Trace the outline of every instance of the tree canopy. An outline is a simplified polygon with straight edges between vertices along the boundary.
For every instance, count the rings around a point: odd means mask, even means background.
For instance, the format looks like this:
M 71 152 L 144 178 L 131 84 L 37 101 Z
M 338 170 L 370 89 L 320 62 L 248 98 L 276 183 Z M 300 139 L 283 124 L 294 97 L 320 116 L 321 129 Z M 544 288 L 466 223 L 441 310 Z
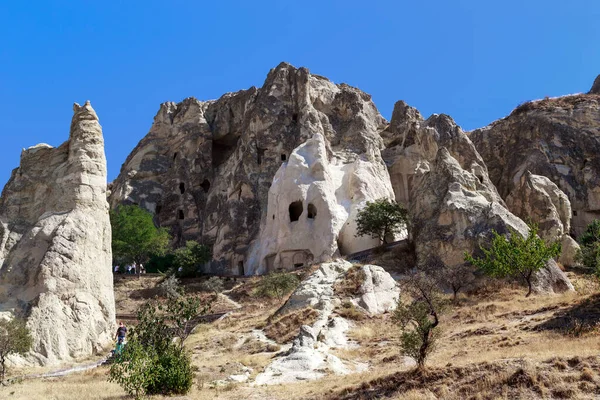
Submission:
M 151 255 L 161 255 L 166 252 L 169 244 L 170 238 L 168 231 L 164 228 L 159 228 L 154 225 L 152 214 L 146 210 L 136 205 L 119 206 L 116 210 L 111 210 L 110 215 L 112 230 L 112 244 L 113 258 L 119 263 L 130 263 L 134 262 L 139 263 L 147 262 Z
M 600 220 L 595 220 L 589 224 L 584 232 L 579 239 L 581 247 L 577 255 L 577 259 L 587 268 L 599 275 L 600 275 Z
M 367 202 L 365 207 L 359 211 L 356 221 L 357 225 L 357 231 L 356 236 L 361 236 L 370 235 L 371 237 L 379 239 L 382 243 L 387 243 L 387 238 L 400 232 L 407 224 L 407 210 L 394 201 L 385 198 L 381 198 L 373 202 Z
M 546 266 L 547 261 L 556 257 L 561 253 L 560 243 L 546 244 L 538 235 L 538 225 L 529 225 L 529 234 L 525 237 L 511 227 L 508 238 L 493 231 L 493 238 L 489 248 L 480 247 L 483 255 L 477 258 L 465 252 L 465 260 L 480 269 L 489 276 L 501 278 L 506 277 L 515 277 L 520 278 L 526 282 L 528 286 L 527 298 L 532 292 L 532 282 L 533 274 Z
M 11 354 L 24 354 L 28 352 L 32 346 L 33 340 L 27 327 L 24 320 L 15 318 L 10 321 L 0 318 L 0 383 L 4 382 L 5 377 L 7 356 Z

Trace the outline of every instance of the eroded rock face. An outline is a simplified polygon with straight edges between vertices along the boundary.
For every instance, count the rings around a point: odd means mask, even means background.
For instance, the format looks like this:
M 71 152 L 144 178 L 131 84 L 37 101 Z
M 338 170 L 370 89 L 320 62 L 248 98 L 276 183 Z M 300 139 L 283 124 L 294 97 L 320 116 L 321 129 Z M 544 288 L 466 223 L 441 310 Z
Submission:
M 203 102 L 190 98 L 178 104 L 166 103 L 162 105 L 150 131 L 128 158 L 112 187 L 110 202 L 113 208 L 122 203 L 136 203 L 154 213 L 159 224 L 170 228 L 180 243 L 192 239 L 212 246 L 215 260 L 211 266 L 212 273 L 249 274 L 279 268 L 288 269 L 314 261 L 323 261 L 336 255 L 372 247 L 372 240 L 354 238 L 353 216 L 365 201 L 381 197 L 393 198 L 389 177 L 380 154 L 383 142 L 379 134 L 386 124 L 367 94 L 343 84 L 336 85 L 326 79 L 283 63 L 270 72 L 262 88 L 227 94 L 218 100 Z
M 22 151 L 20 167 L 15 169 L 0 198 L 0 315 L 25 317 L 35 340 L 29 359 L 44 365 L 88 356 L 98 352 L 111 341 L 115 319 L 115 311 L 111 262 L 111 233 L 106 196 L 106 164 L 102 131 L 95 112 L 87 101 L 84 106 L 75 105 L 69 140 L 56 149 L 44 143 Z
M 468 136 L 447 115 L 434 115 L 425 120 L 413 109 L 399 101 L 393 115 L 398 119 L 392 122 L 383 136 L 390 147 L 382 154 L 390 169 L 391 178 L 397 198 L 408 206 L 411 223 L 411 233 L 415 246 L 418 264 L 425 265 L 432 258 L 438 259 L 448 266 L 463 264 L 465 252 L 475 253 L 491 239 L 493 231 L 509 235 L 511 228 L 523 235 L 528 234 L 528 227 L 521 219 L 509 211 L 489 177 L 486 165 Z M 549 273 L 540 275 L 538 286 L 544 291 L 572 289 L 567 277 L 557 268 Z
M 572 208 L 571 233 L 576 236 L 580 235 L 588 224 L 593 220 L 600 217 L 600 95 L 591 93 L 540 100 L 523 104 L 516 109 L 507 117 L 493 123 L 487 127 L 473 131 L 469 136 L 487 165 L 491 179 L 501 195 L 504 199 L 519 185 L 524 174 L 529 171 L 533 174 L 547 177 L 563 192 L 568 196 Z
M 506 203 L 509 209 L 523 220 L 530 220 L 538 225 L 540 236 L 547 242 L 560 241 L 562 246 L 562 251 L 560 261 L 563 265 L 570 266 L 575 265 L 575 255 L 580 246 L 569 236 L 571 216 L 571 206 L 568 197 L 552 182 L 546 177 L 532 174 L 528 170 L 521 178 L 519 185 L 507 196 Z

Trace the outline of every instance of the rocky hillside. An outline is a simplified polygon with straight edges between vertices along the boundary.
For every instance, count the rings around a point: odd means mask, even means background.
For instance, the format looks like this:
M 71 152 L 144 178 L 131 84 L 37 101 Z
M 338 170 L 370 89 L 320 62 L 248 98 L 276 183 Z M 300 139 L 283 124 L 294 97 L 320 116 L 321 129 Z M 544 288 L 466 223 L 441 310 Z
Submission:
M 269 73 L 263 86 L 225 95 L 218 100 L 205 102 L 189 98 L 178 104 L 166 103 L 161 106 L 150 132 L 138 145 L 126 161 L 119 176 L 113 184 L 110 202 L 113 207 L 121 203 L 136 203 L 153 212 L 160 225 L 170 227 L 179 243 L 191 239 L 213 245 L 214 260 L 211 271 L 230 274 L 248 274 L 280 268 L 288 269 L 373 247 L 376 243 L 371 238 L 356 238 L 354 220 L 358 209 L 368 200 L 394 197 L 389 176 L 380 154 L 383 144 L 379 133 L 387 125 L 368 95 L 344 84 L 336 85 L 324 78 L 283 63 Z
M 106 163 L 102 132 L 97 115 L 88 101 L 83 107 L 75 104 L 69 140 L 56 148 L 42 144 L 23 150 L 19 167 L 15 169 L 0 198 L 0 317 L 25 317 L 34 341 L 28 360 L 42 364 L 53 364 L 97 354 L 112 340 L 115 312 L 112 273 L 111 231 L 106 196 Z
M 283 63 L 269 73 L 263 87 L 227 94 L 218 100 L 203 102 L 190 98 L 178 104 L 163 103 L 148 134 L 131 153 L 112 187 L 111 207 L 126 203 L 139 204 L 154 213 L 158 224 L 170 227 L 179 244 L 192 238 L 213 247 L 214 259 L 209 271 L 235 275 L 267 272 L 278 268 L 291 269 L 314 262 L 323 262 L 377 245 L 371 238 L 355 238 L 354 216 L 366 201 L 382 197 L 394 198 L 409 209 L 418 264 L 438 258 L 448 265 L 462 264 L 464 251 L 473 251 L 490 237 L 491 231 L 508 232 L 509 227 L 524 233 L 528 230 L 524 220 L 537 221 L 545 238 L 562 241 L 564 254 L 560 261 L 565 265 L 573 265 L 577 244 L 571 237 L 596 215 L 599 189 L 596 172 L 598 141 L 598 95 L 594 93 L 526 103 L 508 117 L 467 135 L 448 115 L 433 115 L 425 120 L 415 108 L 398 101 L 389 124 L 379 113 L 368 95 L 344 84 L 336 85 L 324 78 Z M 552 275 L 563 276 L 554 265 Z M 556 284 L 545 282 L 546 289 Z
M 527 172 L 547 177 L 570 199 L 572 216 L 571 233 L 578 236 L 593 219 L 600 218 L 600 97 L 597 80 L 591 93 L 549 98 L 525 103 L 518 107 L 508 116 L 484 128 L 471 132 L 470 137 L 487 165 L 491 179 L 503 198 L 507 199 L 520 185 Z

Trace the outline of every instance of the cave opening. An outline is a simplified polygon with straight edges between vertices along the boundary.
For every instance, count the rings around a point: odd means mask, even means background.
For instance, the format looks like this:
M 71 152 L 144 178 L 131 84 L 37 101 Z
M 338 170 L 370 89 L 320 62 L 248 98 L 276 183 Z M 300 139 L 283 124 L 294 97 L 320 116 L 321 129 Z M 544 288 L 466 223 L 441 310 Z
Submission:
M 185 192 L 185 183 L 181 182 L 179 185 L 179 190 L 181 194 L 184 194 Z
M 178 218 L 179 220 L 183 220 L 184 218 L 184 211 L 182 210 L 178 210 Z
M 286 161 L 287 157 L 286 154 L 281 154 L 281 161 Z
M 178 155 L 178 154 L 176 151 L 173 156 L 173 161 L 175 161 Z
M 307 209 L 307 217 L 310 219 L 315 219 L 315 218 L 317 214 L 317 210 L 315 206 L 311 203 L 309 203 Z
M 204 193 L 208 193 L 209 190 L 211 185 L 209 181 L 206 178 L 200 185 L 201 188 L 203 189 Z
M 242 276 L 245 275 L 244 264 L 243 260 L 242 260 L 238 262 L 238 275 Z
M 298 114 L 296 113 L 295 112 L 292 116 L 292 120 L 295 124 L 298 120 Z
M 213 141 L 212 142 L 212 164 L 215 168 L 219 166 L 225 162 L 234 152 L 239 138 L 232 135 L 228 135 L 224 137 Z
M 155 214 L 160 214 L 160 213 L 162 210 L 162 205 L 157 205 L 155 209 Z
M 263 160 L 266 149 L 260 148 L 257 147 L 257 164 L 260 165 L 262 164 L 262 160 Z
M 300 216 L 303 212 L 303 205 L 301 201 L 295 201 L 290 204 L 289 209 L 290 222 L 298 221 Z

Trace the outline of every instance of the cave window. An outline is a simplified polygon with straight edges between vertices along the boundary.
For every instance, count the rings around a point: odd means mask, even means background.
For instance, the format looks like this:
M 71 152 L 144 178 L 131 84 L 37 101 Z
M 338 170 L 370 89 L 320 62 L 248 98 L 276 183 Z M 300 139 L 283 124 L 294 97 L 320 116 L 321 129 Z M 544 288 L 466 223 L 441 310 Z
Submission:
M 294 113 L 292 117 L 292 120 L 295 124 L 298 120 L 298 114 L 296 113 Z
M 263 160 L 266 149 L 258 148 L 257 149 L 257 164 L 260 165 L 262 164 L 262 160 Z
M 238 262 L 238 274 L 241 276 L 245 275 L 244 267 L 244 263 L 243 260 Z
M 575 210 L 573 210 L 573 216 L 577 216 L 577 211 Z
M 291 203 L 289 207 L 289 212 L 290 220 L 291 222 L 298 221 L 303 211 L 303 206 L 301 201 L 296 201 L 292 203 Z
M 315 218 L 317 214 L 317 210 L 315 206 L 311 203 L 309 203 L 307 209 L 307 216 L 309 219 L 313 219 Z
M 179 190 L 181 194 L 184 194 L 185 192 L 185 183 L 181 182 L 179 185 Z
M 210 188 L 210 183 L 206 178 L 200 185 L 202 189 L 203 189 L 205 193 L 209 193 L 208 192 Z
M 286 161 L 287 157 L 286 154 L 281 154 L 281 161 Z
M 178 218 L 179 220 L 183 220 L 184 218 L 184 214 L 183 210 L 178 210 Z
M 175 161 L 178 155 L 178 154 L 176 151 L 173 156 L 173 161 Z
M 159 214 L 161 212 L 162 208 L 162 206 L 161 205 L 157 205 L 155 209 L 155 214 Z

